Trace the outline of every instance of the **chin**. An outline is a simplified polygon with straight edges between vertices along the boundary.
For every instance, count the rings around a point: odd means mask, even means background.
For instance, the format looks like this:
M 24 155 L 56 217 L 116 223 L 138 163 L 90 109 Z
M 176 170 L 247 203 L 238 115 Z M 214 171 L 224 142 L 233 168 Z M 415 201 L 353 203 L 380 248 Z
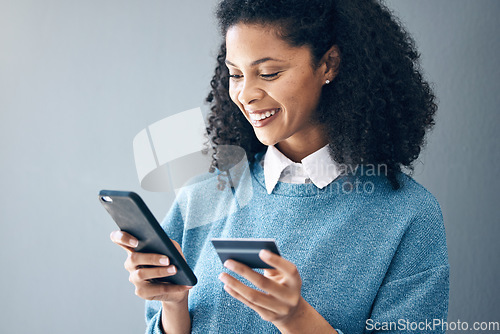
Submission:
M 260 136 L 256 134 L 257 138 L 263 145 L 270 146 L 277 144 L 277 141 L 275 139 L 266 137 Z

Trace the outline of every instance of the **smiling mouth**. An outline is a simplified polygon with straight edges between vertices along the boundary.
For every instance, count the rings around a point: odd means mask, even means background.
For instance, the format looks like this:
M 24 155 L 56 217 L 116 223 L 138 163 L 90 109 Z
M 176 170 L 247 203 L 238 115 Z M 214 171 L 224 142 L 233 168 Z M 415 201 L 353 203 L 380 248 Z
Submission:
M 265 120 L 272 117 L 273 116 L 280 110 L 280 108 L 276 108 L 276 109 L 269 110 L 265 112 L 257 113 L 249 113 L 249 117 L 251 122 L 253 123 Z

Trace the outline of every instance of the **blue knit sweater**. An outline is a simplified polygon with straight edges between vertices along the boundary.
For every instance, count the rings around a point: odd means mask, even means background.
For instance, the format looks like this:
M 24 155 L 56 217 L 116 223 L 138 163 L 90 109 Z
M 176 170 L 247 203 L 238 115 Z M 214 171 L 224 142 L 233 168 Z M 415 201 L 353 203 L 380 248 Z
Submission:
M 203 176 L 180 193 L 162 225 L 170 237 L 180 243 L 188 263 L 200 281 L 189 293 L 189 309 L 192 320 L 192 333 L 279 333 L 273 324 L 262 320 L 258 314 L 226 293 L 217 276 L 225 270 L 209 240 L 216 237 L 249 238 L 275 238 L 282 256 L 297 266 L 303 282 L 302 295 L 335 329 L 346 334 L 369 333 L 444 333 L 440 327 L 423 326 L 447 317 L 449 273 L 445 233 L 439 204 L 429 192 L 408 176 L 400 174 L 401 189 L 394 191 L 384 176 L 357 175 L 349 177 L 340 177 L 325 188 L 319 189 L 312 184 L 298 184 L 278 183 L 271 196 L 266 193 L 262 165 L 254 162 L 243 174 L 234 193 L 230 187 L 218 190 L 222 178 L 210 174 Z M 160 333 L 161 303 L 147 301 L 146 306 L 147 333 Z

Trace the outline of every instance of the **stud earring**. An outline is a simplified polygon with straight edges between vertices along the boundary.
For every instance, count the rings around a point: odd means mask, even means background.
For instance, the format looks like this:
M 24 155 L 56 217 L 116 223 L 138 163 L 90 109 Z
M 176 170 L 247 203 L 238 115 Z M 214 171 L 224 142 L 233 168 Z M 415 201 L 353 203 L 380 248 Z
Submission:
M 331 81 L 327 79 L 327 80 L 324 82 L 328 85 Z

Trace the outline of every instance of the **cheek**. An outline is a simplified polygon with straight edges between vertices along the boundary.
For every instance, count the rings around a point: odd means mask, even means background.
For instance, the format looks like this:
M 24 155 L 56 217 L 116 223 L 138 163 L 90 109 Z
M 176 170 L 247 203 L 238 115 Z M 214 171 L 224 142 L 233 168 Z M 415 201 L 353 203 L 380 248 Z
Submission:
M 276 99 L 282 104 L 289 109 L 294 109 L 299 106 L 300 103 L 304 101 L 305 97 L 307 100 L 307 93 L 308 87 L 301 82 L 293 79 L 290 79 L 285 82 L 278 88 L 274 90 L 273 94 Z
M 230 84 L 229 87 L 229 96 L 232 101 L 237 105 L 239 106 L 238 99 L 237 100 L 238 92 L 232 84 Z
M 316 107 L 315 106 L 318 101 L 321 94 L 322 89 L 322 85 L 318 85 L 317 79 L 311 75 L 304 75 L 303 80 L 295 82 L 293 95 L 295 98 L 295 100 L 300 100 L 304 105 Z
M 317 103 L 319 102 L 319 97 L 321 93 L 321 87 L 317 87 L 315 80 L 311 76 L 303 77 L 297 76 L 297 78 L 290 79 L 283 83 L 279 90 L 275 90 L 273 97 L 281 103 L 291 113 L 287 116 L 293 116 L 292 119 L 303 121 L 303 117 L 309 117 L 317 107 Z

